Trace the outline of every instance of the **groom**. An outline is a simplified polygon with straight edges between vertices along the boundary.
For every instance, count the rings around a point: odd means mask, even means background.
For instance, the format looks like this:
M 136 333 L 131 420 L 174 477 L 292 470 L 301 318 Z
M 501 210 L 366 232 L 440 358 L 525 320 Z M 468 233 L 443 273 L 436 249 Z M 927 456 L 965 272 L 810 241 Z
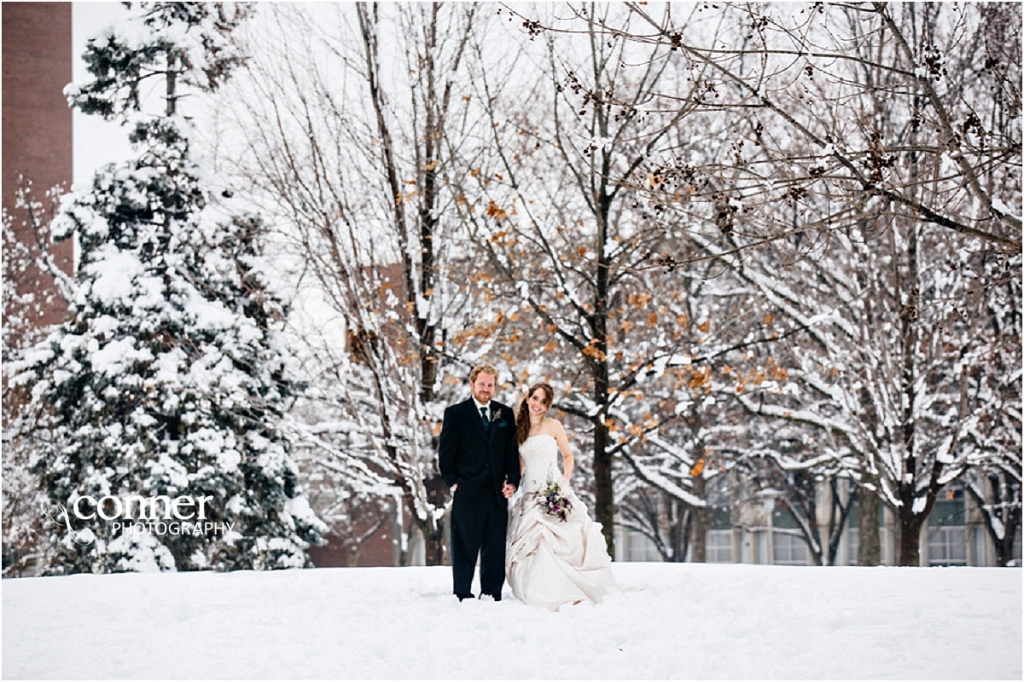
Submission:
M 451 514 L 451 552 L 454 592 L 460 601 L 473 597 L 471 587 L 475 565 L 479 553 L 481 596 L 489 595 L 499 602 L 505 575 L 506 530 L 508 517 L 508 501 L 519 484 L 520 470 L 513 409 L 493 400 L 498 371 L 488 365 L 473 367 L 469 377 L 471 399 L 446 407 L 439 442 L 439 466 L 443 480 L 454 496 Z

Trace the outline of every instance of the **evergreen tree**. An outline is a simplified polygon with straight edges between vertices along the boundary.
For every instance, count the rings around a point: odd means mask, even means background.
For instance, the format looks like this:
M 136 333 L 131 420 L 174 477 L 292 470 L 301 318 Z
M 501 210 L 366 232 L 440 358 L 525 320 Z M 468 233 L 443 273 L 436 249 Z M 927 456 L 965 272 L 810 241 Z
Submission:
M 323 527 L 302 495 L 282 424 L 282 408 L 297 388 L 280 332 L 285 307 L 274 294 L 261 263 L 260 218 L 231 211 L 230 191 L 219 192 L 190 154 L 188 119 L 179 112 L 178 100 L 188 92 L 214 90 L 241 60 L 229 37 L 247 8 L 216 3 L 154 3 L 142 5 L 124 29 L 90 42 L 85 56 L 94 79 L 85 87 L 66 90 L 71 106 L 121 122 L 139 153 L 135 160 L 99 170 L 89 190 L 67 195 L 53 229 L 56 239 L 78 238 L 79 266 L 66 320 L 55 333 L 11 365 L 14 384 L 32 386 L 26 417 L 33 417 L 39 455 L 32 468 L 48 499 L 63 506 L 48 529 L 57 549 L 48 572 L 280 568 L 308 565 L 307 545 L 318 540 Z M 166 109 L 159 115 L 147 114 L 139 93 L 142 85 L 160 78 L 165 85 Z M 187 523 L 173 526 L 156 496 L 195 502 L 179 508 Z M 151 501 L 146 511 L 126 504 L 133 494 Z M 75 516 L 75 502 L 85 496 L 77 509 L 98 516 L 84 521 Z M 126 533 L 122 526 L 132 512 L 138 522 Z

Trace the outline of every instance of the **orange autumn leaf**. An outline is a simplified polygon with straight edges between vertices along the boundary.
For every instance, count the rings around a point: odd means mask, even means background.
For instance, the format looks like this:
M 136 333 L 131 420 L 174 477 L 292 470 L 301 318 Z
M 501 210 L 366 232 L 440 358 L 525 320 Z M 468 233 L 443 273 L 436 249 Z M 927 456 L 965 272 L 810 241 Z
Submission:
M 499 207 L 497 205 L 493 200 L 490 200 L 486 209 L 486 215 L 497 220 L 504 219 L 507 215 L 505 211 Z
M 628 300 L 635 308 L 644 308 L 651 302 L 651 296 L 645 292 L 637 295 L 633 295 L 629 296 Z
M 700 387 L 709 382 L 710 378 L 710 369 L 706 368 L 699 368 L 695 370 L 687 383 L 688 387 L 692 389 Z

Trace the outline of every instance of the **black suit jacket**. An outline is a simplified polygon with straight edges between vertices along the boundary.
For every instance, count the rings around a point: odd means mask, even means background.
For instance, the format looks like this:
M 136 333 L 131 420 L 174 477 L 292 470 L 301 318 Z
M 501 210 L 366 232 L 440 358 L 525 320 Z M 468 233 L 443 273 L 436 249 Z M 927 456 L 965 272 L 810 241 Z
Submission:
M 515 438 L 514 414 L 511 408 L 492 400 L 490 404 L 492 415 L 497 414 L 485 430 L 474 400 L 470 399 L 446 408 L 439 440 L 439 466 L 444 483 L 450 488 L 454 484 L 458 484 L 457 494 L 461 497 L 477 497 L 489 490 L 501 497 L 501 489 L 506 480 L 518 488 L 520 478 L 519 454 Z

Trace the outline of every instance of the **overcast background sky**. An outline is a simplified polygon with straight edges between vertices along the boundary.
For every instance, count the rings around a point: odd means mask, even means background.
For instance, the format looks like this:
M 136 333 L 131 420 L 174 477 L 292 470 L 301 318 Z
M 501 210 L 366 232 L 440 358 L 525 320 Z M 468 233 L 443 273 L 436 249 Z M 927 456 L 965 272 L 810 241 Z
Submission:
M 74 147 L 74 183 L 88 182 L 96 168 L 115 159 L 127 158 L 131 151 L 126 134 L 117 124 L 104 121 L 98 116 L 87 116 L 75 111 L 73 115 Z M 83 83 L 90 77 L 81 58 L 89 38 L 97 35 L 106 27 L 111 25 L 120 17 L 124 16 L 125 10 L 119 2 L 75 2 L 72 6 L 72 31 L 74 64 L 73 77 L 75 83 Z

